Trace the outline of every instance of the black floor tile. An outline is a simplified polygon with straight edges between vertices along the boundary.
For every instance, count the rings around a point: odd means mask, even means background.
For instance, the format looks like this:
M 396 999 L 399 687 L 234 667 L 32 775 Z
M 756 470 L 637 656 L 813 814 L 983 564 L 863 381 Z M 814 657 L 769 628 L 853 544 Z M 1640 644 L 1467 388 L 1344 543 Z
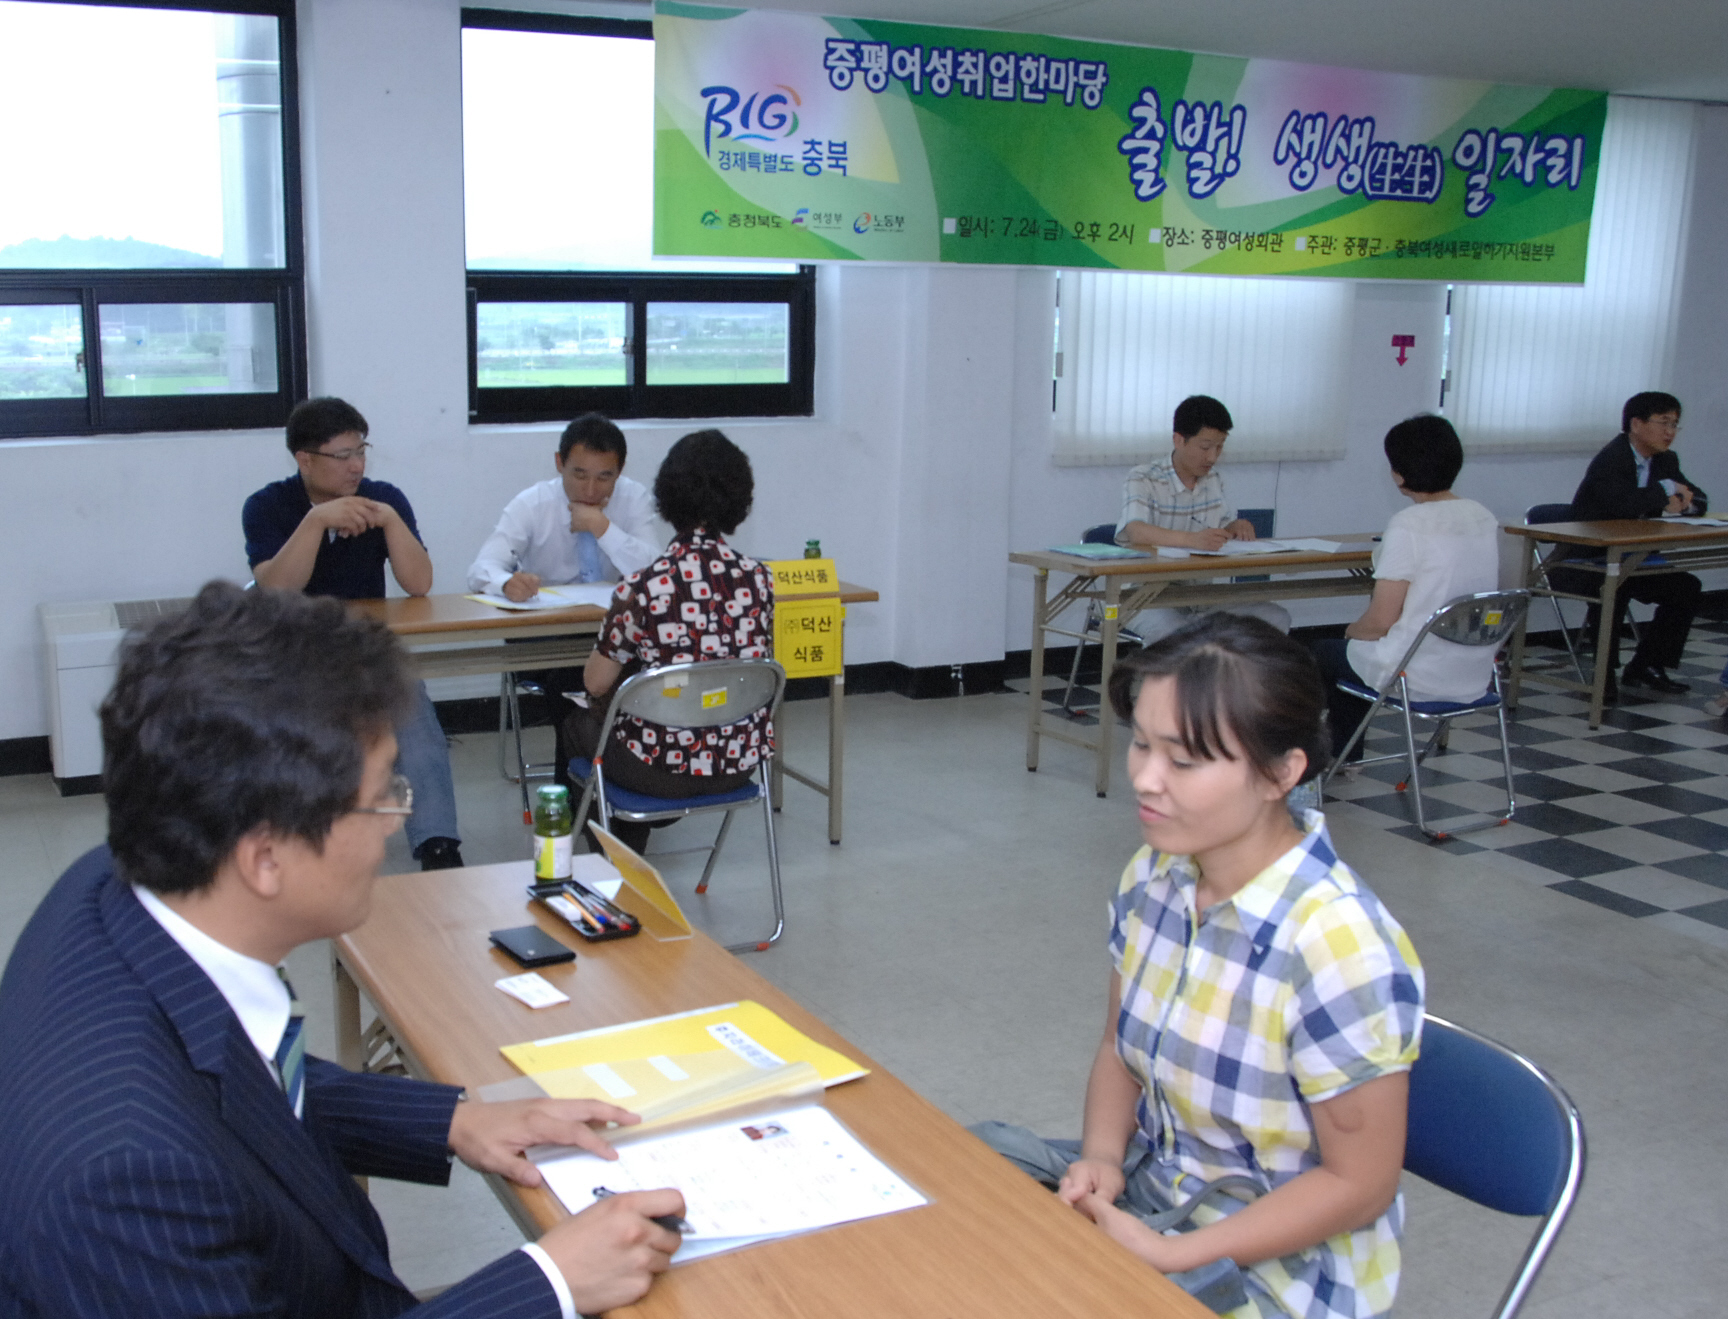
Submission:
M 1680 910 L 1680 914 L 1723 928 L 1728 928 L 1728 898 Z
M 1646 756 L 1660 756 L 1678 749 L 1674 743 L 1639 732 L 1621 732 L 1594 737 L 1592 741 L 1596 745 L 1605 746 L 1629 755 Z
M 1574 767 L 1580 762 L 1571 758 L 1546 752 L 1534 747 L 1514 745 L 1511 751 L 1511 761 L 1516 770 L 1541 771 L 1552 769 Z M 1497 749 L 1480 752 L 1484 757 L 1493 758 L 1496 754 Z
M 1610 727 L 1626 732 L 1638 732 L 1654 727 L 1658 727 L 1668 722 L 1653 716 L 1641 714 L 1631 710 L 1612 708 L 1605 710 L 1602 722 L 1603 726 Z
M 1502 853 L 1563 875 L 1579 878 L 1625 869 L 1632 865 L 1626 859 L 1563 837 L 1552 837 L 1503 849 Z M 1521 812 L 1517 822 L 1525 823 Z
M 1677 763 L 1655 756 L 1641 756 L 1608 762 L 1607 767 L 1615 771 L 1664 784 L 1673 784 L 1713 777 L 1713 773 Z
M 1674 811 L 1684 815 L 1695 815 L 1728 808 L 1728 802 L 1718 797 L 1665 783 L 1659 783 L 1650 786 L 1622 791 L 1615 795 L 1663 809 Z M 1619 770 L 1622 763 L 1615 763 L 1612 768 Z M 1522 778 L 1518 782 L 1522 788 Z
M 1436 841 L 1425 834 L 1414 824 L 1388 829 L 1387 833 L 1407 838 L 1413 841 L 1423 842 L 1444 849 L 1448 855 L 1462 856 L 1469 853 L 1487 850 L 1465 837 L 1453 837 L 1440 841 Z M 1428 822 L 1432 828 L 1438 821 L 1432 814 Z M 1431 806 L 1435 803 L 1425 801 L 1425 805 Z
M 1633 826 L 1641 830 L 1713 852 L 1728 849 L 1728 826 L 1686 816 L 1674 817 Z
M 1548 886 L 1553 890 L 1565 893 L 1627 916 L 1642 917 L 1658 914 L 1666 909 L 1587 883 L 1579 879 L 1573 879 Z M 1728 901 L 1719 905 L 1728 907 Z
M 1591 795 L 1601 790 L 1538 773 L 1520 773 L 1515 775 L 1515 790 L 1518 795 L 1532 798 L 1540 802 L 1563 801 L 1568 798 Z M 1722 802 L 1721 806 L 1728 806 L 1728 802 Z
M 1673 861 L 1661 863 L 1655 867 L 1717 888 L 1728 889 L 1728 857 L 1712 853 L 1703 855 L 1681 858 Z
M 1518 823 L 1561 838 L 1614 827 L 1615 822 L 1568 808 L 1563 803 L 1539 802 L 1532 805 L 1519 808 L 1516 818 Z M 1515 790 L 1522 780 L 1514 778 Z
M 1409 804 L 1405 794 L 1388 793 L 1382 795 L 1354 798 L 1352 803 L 1388 817 L 1407 822 L 1413 821 L 1413 811 Z
M 1539 746 L 1545 743 L 1568 739 L 1569 734 L 1508 722 L 1508 739 L 1514 747 L 1523 746 Z M 1529 713 L 1532 718 L 1549 717 L 1553 712 L 1537 712 L 1533 710 Z

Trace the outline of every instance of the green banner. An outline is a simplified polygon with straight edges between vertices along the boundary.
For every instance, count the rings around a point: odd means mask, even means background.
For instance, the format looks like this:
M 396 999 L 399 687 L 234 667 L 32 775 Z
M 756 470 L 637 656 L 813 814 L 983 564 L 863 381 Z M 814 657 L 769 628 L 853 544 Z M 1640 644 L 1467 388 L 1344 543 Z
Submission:
M 1607 94 L 1416 77 L 999 32 L 659 2 L 656 8 L 655 254 L 662 255 L 1039 265 L 1221 274 L 1579 283 L 1583 277 Z

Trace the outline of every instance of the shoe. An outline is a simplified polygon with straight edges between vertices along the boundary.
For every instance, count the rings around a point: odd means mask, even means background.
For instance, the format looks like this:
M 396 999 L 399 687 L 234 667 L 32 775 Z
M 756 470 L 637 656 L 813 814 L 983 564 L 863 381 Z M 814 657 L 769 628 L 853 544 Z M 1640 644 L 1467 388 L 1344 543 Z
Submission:
M 1717 696 L 1706 702 L 1703 708 L 1706 713 L 1713 717 L 1721 717 L 1728 714 L 1728 689 L 1726 689 Z
M 1636 666 L 1628 664 L 1620 679 L 1627 687 L 1644 687 L 1667 694 L 1683 694 L 1690 690 L 1689 684 L 1669 677 L 1663 668 L 1656 666 Z
M 422 872 L 463 867 L 464 863 L 459 848 L 459 839 L 438 836 L 427 839 L 414 851 L 415 858 L 420 861 Z

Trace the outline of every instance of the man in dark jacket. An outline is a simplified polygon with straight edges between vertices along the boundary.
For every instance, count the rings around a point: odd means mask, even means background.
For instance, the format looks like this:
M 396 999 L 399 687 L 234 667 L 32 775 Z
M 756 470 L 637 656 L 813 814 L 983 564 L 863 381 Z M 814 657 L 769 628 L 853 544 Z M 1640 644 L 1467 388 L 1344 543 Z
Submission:
M 1573 498 L 1573 517 L 1580 521 L 1638 519 L 1703 514 L 1709 505 L 1705 493 L 1686 477 L 1671 449 L 1680 427 L 1680 400 L 1665 392 L 1647 391 L 1635 395 L 1624 404 L 1622 431 L 1593 458 Z M 1627 578 L 1618 590 L 1608 663 L 1610 700 L 1618 695 L 1613 672 L 1618 666 L 1619 630 L 1630 600 L 1655 604 L 1655 617 L 1642 630 L 1639 644 L 1620 679 L 1627 685 L 1675 695 L 1690 689 L 1666 671 L 1680 662 L 1702 587 L 1698 577 L 1687 572 Z M 1555 589 L 1594 596 L 1600 591 L 1601 575 L 1578 569 L 1558 569 L 1550 575 Z

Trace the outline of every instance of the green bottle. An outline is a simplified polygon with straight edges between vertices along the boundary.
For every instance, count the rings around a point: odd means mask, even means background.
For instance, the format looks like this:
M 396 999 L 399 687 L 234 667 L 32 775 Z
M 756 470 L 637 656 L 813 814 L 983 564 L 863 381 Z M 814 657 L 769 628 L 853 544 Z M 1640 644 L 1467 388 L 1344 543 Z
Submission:
M 572 877 L 573 817 L 568 788 L 562 785 L 550 784 L 537 788 L 534 816 L 535 850 L 535 877 L 537 881 L 558 881 Z
M 807 559 L 818 559 L 823 558 L 819 540 L 811 539 L 806 542 L 803 557 Z

